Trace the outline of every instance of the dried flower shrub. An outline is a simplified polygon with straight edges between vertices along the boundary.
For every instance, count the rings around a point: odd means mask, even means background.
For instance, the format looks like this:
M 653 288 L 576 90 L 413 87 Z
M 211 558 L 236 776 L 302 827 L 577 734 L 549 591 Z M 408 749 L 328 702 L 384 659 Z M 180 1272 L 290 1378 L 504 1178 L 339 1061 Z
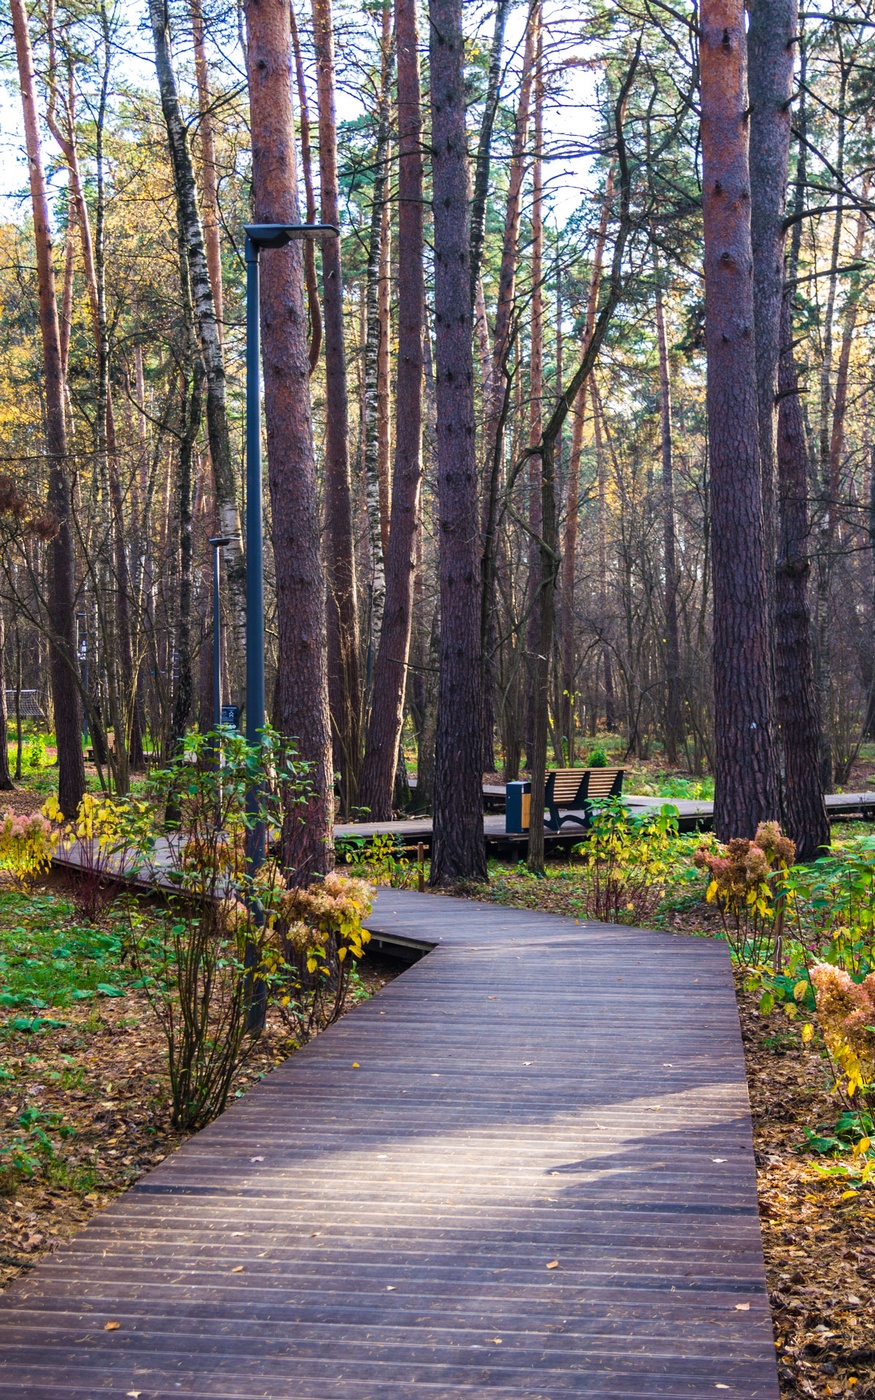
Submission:
M 754 839 L 734 838 L 724 845 L 698 847 L 694 857 L 695 865 L 711 875 L 705 898 L 717 904 L 726 937 L 738 962 L 749 967 L 763 963 L 769 954 L 779 958 L 784 904 L 778 884 L 795 859 L 795 844 L 783 834 L 776 822 L 760 823 Z
M 875 1105 L 875 973 L 871 973 L 861 982 L 854 982 L 848 972 L 829 963 L 819 963 L 810 968 L 810 978 L 815 990 L 817 1016 L 829 1054 L 845 1079 L 845 1089 L 849 1097 L 866 1100 L 870 1107 Z

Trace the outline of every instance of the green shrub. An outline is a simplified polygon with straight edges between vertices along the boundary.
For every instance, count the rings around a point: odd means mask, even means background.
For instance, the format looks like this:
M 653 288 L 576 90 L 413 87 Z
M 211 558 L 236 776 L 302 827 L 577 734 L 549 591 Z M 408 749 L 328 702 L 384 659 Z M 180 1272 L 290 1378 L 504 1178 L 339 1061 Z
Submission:
M 586 841 L 574 848 L 584 867 L 581 909 L 587 919 L 639 926 L 651 920 L 663 896 L 672 865 L 678 832 L 677 810 L 665 805 L 660 812 L 629 813 L 620 800 L 614 799 L 597 807 Z
M 590 768 L 605 768 L 609 766 L 608 755 L 603 747 L 595 747 L 590 751 L 585 765 Z
M 301 1038 L 326 1025 L 342 1010 L 354 958 L 361 956 L 368 937 L 361 922 L 369 907 L 370 892 L 363 883 L 332 874 L 303 890 L 289 888 L 277 859 L 270 854 L 253 876 L 246 853 L 256 818 L 247 808 L 247 794 L 258 789 L 258 818 L 266 826 L 268 851 L 278 848 L 283 833 L 305 819 L 312 792 L 311 766 L 299 759 L 293 745 L 268 730 L 262 745 L 248 746 L 242 736 L 225 732 L 187 737 L 185 754 L 150 779 L 152 809 L 173 813 L 173 824 L 163 837 L 171 855 L 160 871 L 176 888 L 159 914 L 131 911 L 131 941 L 146 993 L 166 1038 L 174 1125 L 196 1130 L 222 1111 L 237 1073 L 258 1040 L 268 1003 L 278 1007 Z M 221 742 L 222 764 L 215 760 Z

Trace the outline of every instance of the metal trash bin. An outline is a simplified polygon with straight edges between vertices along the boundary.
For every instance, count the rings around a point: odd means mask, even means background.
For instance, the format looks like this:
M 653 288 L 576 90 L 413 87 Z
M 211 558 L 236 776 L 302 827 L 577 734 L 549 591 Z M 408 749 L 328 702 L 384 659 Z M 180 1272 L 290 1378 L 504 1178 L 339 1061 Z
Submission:
M 529 827 L 531 796 L 531 784 L 527 781 L 515 781 L 506 784 L 506 834 L 521 834 L 527 832 Z

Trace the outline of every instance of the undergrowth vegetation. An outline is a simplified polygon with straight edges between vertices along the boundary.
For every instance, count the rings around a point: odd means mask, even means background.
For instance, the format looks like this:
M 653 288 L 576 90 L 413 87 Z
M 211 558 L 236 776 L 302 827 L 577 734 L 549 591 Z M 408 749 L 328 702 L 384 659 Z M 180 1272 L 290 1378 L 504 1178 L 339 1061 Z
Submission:
M 74 821 L 65 822 L 55 799 L 46 802 L 42 816 L 0 818 L 0 867 L 17 892 L 6 894 L 0 945 L 0 1004 L 10 1012 L 2 1033 L 36 1034 L 65 1024 L 55 1013 L 80 1000 L 125 995 L 126 987 L 140 990 L 165 1039 L 173 1125 L 180 1130 L 195 1130 L 221 1112 L 239 1072 L 257 1045 L 269 1007 L 277 1009 L 292 1049 L 339 1017 L 350 995 L 356 962 L 370 937 L 361 924 L 370 909 L 370 885 L 335 873 L 300 887 L 300 875 L 285 857 L 307 812 L 311 789 L 309 769 L 290 745 L 269 732 L 261 745 L 251 747 L 233 731 L 216 734 L 189 737 L 184 753 L 150 778 L 138 795 L 121 798 L 86 793 Z M 71 898 L 60 924 L 55 896 L 26 896 L 55 854 L 77 864 L 71 872 Z M 146 900 L 122 893 L 123 877 L 133 874 L 162 884 L 161 899 Z M 21 1126 L 47 1151 L 47 1124 L 29 1121 Z M 16 1171 L 32 1160 L 21 1146 L 3 1149 Z M 251 794 L 258 793 L 257 824 Z

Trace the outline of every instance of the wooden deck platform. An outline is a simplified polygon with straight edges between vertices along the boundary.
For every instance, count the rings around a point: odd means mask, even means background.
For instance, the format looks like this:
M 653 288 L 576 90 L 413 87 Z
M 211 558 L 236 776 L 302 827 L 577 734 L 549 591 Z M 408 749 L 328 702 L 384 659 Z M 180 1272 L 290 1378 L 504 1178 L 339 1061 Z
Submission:
M 296 1055 L 11 1288 L 0 1303 L 0 1397 L 34 1400 L 201 1397 L 217 1400 L 375 1400 L 585 1396 L 608 1400 L 724 1395 L 741 1400 L 778 1400 L 775 1358 L 763 1272 L 746 1081 L 727 949 L 708 940 L 594 924 L 387 889 L 379 894 L 369 926 L 381 937 L 436 949 Z

